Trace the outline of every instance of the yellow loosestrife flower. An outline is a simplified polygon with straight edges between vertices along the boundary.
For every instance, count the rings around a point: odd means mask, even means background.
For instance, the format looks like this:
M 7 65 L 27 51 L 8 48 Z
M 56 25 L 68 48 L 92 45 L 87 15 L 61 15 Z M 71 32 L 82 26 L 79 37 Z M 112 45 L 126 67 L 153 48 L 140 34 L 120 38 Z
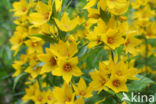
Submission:
M 29 19 L 30 23 L 31 23 L 35 26 L 37 27 L 43 24 L 48 22 L 51 16 L 52 12 L 52 4 L 51 0 L 49 0 L 48 5 L 40 1 L 38 1 L 37 8 L 36 7 L 37 12 L 31 12 L 29 15 Z
M 77 67 L 78 62 L 78 58 L 76 57 L 72 57 L 74 58 L 60 58 L 58 61 L 59 67 L 53 71 L 53 75 L 60 76 L 62 76 L 66 83 L 69 83 L 71 80 L 73 75 L 74 76 L 81 76 L 82 74 L 82 73 L 78 66 Z
M 78 23 L 79 17 L 75 17 L 74 19 L 70 20 L 68 16 L 68 14 L 69 13 L 65 12 L 62 17 L 60 22 L 58 19 L 54 18 L 55 21 L 60 30 L 68 32 L 68 31 L 72 31 L 79 23 L 79 21 Z

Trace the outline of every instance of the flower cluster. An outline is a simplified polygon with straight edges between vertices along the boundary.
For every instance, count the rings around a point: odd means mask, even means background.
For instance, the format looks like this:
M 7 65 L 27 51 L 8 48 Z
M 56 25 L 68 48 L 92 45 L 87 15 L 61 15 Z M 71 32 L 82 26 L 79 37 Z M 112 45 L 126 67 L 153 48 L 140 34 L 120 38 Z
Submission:
M 28 86 L 25 90 L 25 94 L 22 98 L 23 102 L 33 101 L 36 104 L 85 104 L 89 98 L 94 97 L 95 93 L 99 94 L 102 92 L 106 92 L 116 94 L 122 92 L 129 92 L 130 88 L 126 86 L 131 80 L 140 80 L 136 75 L 149 71 L 148 72 L 155 74 L 156 72 L 152 70 L 152 68 L 148 67 L 147 62 L 139 69 L 135 64 L 137 56 L 141 55 L 145 60 L 150 56 L 155 56 L 154 52 L 155 48 L 148 43 L 148 39 L 155 39 L 156 35 L 155 11 L 152 9 L 156 7 L 156 2 L 153 0 L 100 0 L 86 0 L 89 2 L 82 7 L 79 4 L 76 9 L 69 11 L 71 1 L 67 4 L 66 0 L 21 0 L 13 2 L 13 10 L 15 19 L 14 22 L 17 25 L 14 33 L 10 40 L 12 45 L 11 50 L 14 50 L 14 56 L 20 56 L 20 58 L 15 60 L 13 64 L 15 71 L 12 77 L 16 77 L 23 73 L 27 73 L 28 76 L 26 84 Z M 104 97 L 96 104 L 98 104 L 106 100 Z M 77 4 L 81 3 L 81 1 L 77 1 Z

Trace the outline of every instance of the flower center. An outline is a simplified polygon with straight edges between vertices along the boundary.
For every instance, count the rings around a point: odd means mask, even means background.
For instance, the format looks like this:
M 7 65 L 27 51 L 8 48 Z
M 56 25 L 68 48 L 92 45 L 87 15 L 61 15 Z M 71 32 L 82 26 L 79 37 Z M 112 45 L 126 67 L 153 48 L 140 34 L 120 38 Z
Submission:
M 121 85 L 120 81 L 119 80 L 115 80 L 112 82 L 113 86 L 118 87 Z
M 121 71 L 117 71 L 116 73 L 118 76 L 122 76 L 122 72 Z
M 49 99 L 47 100 L 52 100 L 51 96 L 46 97 Z
M 102 87 L 103 86 L 104 86 L 106 82 L 106 79 L 102 77 L 101 78 L 100 82 Z
M 27 8 L 25 7 L 23 7 L 22 10 L 22 12 L 26 12 Z
M 107 39 L 107 43 L 112 44 L 114 43 L 114 38 L 112 37 L 108 37 Z
M 79 93 L 81 96 L 85 96 L 86 94 L 87 93 L 83 90 L 79 91 Z
M 35 47 L 38 45 L 38 42 L 32 42 L 32 46 Z
M 49 61 L 52 66 L 56 66 L 57 65 L 57 61 L 56 61 L 55 57 L 52 57 Z
M 72 65 L 68 63 L 66 63 L 63 68 L 65 70 L 63 71 L 70 72 L 72 69 Z
M 125 46 L 128 46 L 130 42 L 130 40 L 128 38 L 125 44 Z
M 38 96 L 38 101 L 41 102 L 42 102 L 42 98 L 43 100 L 42 96 Z
M 45 13 L 45 20 L 48 20 L 49 18 L 49 12 Z
M 71 98 L 70 97 L 66 97 L 64 101 L 65 102 L 70 102 L 71 100 Z

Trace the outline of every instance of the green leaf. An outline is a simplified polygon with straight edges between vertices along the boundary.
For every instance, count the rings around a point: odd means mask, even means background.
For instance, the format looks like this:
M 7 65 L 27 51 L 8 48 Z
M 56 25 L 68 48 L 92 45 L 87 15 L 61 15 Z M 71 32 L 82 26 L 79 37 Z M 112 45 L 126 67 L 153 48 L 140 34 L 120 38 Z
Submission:
M 10 0 L 3 0 L 3 4 L 5 5 L 8 10 L 11 9 L 11 4 Z M 2 2 L 2 1 L 1 0 L 1 2 Z
M 19 75 L 14 79 L 13 89 L 15 89 L 16 86 L 20 78 L 27 74 L 28 73 L 23 73 Z
M 111 14 L 107 11 L 103 11 L 101 8 L 100 10 L 100 15 L 103 20 L 107 23 L 109 20 L 111 16 Z
M 141 80 L 135 80 L 128 84 L 127 84 L 129 91 L 137 91 L 135 92 L 141 91 L 149 85 L 153 83 L 154 85 L 154 81 L 153 81 L 150 79 L 144 76 L 140 75 L 136 76 Z

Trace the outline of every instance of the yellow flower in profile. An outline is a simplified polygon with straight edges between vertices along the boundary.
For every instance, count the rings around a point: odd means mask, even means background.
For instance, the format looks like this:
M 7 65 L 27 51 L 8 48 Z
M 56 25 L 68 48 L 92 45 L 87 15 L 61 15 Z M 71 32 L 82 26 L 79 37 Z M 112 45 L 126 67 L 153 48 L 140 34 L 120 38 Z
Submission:
M 26 72 L 30 74 L 33 79 L 37 77 L 39 75 L 41 75 L 41 66 L 39 66 L 39 63 L 35 62 L 36 63 L 31 63 L 30 66 L 27 67 L 25 71 Z
M 97 1 L 98 0 L 86 0 L 90 2 L 87 3 L 87 5 L 85 5 L 84 9 L 87 9 L 95 5 Z
M 126 46 L 124 48 L 126 53 L 132 53 L 130 54 L 135 55 L 139 52 L 138 51 L 136 47 L 140 44 L 141 44 L 141 40 L 140 40 L 136 38 L 135 37 L 136 32 L 130 32 L 128 33 L 127 33 L 124 46 Z
M 14 61 L 13 65 L 12 65 L 15 70 L 15 74 L 14 72 L 13 77 L 16 77 L 23 71 L 22 66 L 24 63 L 23 61 Z
M 156 29 L 155 31 L 156 23 L 154 22 L 153 22 L 148 25 L 147 26 L 145 32 L 145 36 L 149 39 L 156 39 Z
M 106 89 L 106 85 L 105 85 L 108 80 L 108 76 L 106 72 L 105 74 L 105 70 L 100 68 L 99 72 L 98 70 L 93 71 L 95 72 L 90 72 L 90 75 L 93 81 L 89 84 L 89 87 L 96 91 L 101 92 L 101 91 Z
M 54 87 L 54 91 L 53 92 L 54 96 L 55 104 L 72 104 L 74 101 L 75 94 L 72 92 L 72 88 L 68 85 L 65 83 L 64 84 L 62 87 L 63 88 L 58 87 Z
M 37 92 L 37 90 L 40 90 L 39 87 L 38 83 L 36 82 L 27 88 L 25 90 L 26 93 L 22 98 L 23 101 L 26 102 L 30 100 L 34 100 L 35 98 L 35 96 Z
M 18 16 L 25 15 L 28 11 L 29 10 L 29 6 L 27 2 L 27 0 L 21 0 L 19 1 L 15 1 L 13 4 L 13 9 L 10 10 L 13 11 L 14 11 L 14 16 Z
M 42 53 L 43 51 L 42 47 L 44 43 L 44 42 L 41 38 L 35 37 L 30 37 L 30 39 L 26 41 L 25 42 L 26 46 L 28 46 L 28 51 L 29 53 L 33 53 L 37 52 L 38 53 Z
M 96 46 L 101 44 L 102 42 L 102 34 L 100 34 L 96 32 L 89 32 L 91 33 L 87 34 L 87 39 L 90 41 L 88 45 L 88 48 L 92 48 Z
M 52 4 L 51 0 L 49 0 L 48 3 L 48 5 L 42 2 L 43 1 L 38 1 L 37 7 L 36 11 L 37 9 L 37 12 L 31 12 L 29 16 L 29 19 L 30 23 L 34 24 L 33 25 L 38 27 L 39 26 L 49 21 L 50 18 L 52 13 Z
M 53 51 L 54 51 L 52 47 L 48 48 L 46 48 L 46 54 L 43 54 L 39 55 L 39 57 L 40 61 L 44 63 L 44 65 L 43 65 L 41 73 L 49 72 L 53 72 L 51 71 L 54 70 L 58 67 L 58 58 L 57 60 L 56 56 Z
M 82 73 L 78 66 L 77 67 L 78 62 L 78 58 L 77 57 L 69 58 L 65 58 L 63 57 L 59 59 L 58 62 L 59 67 L 54 70 L 53 71 L 53 75 L 60 76 L 62 76 L 66 83 L 69 83 L 71 80 L 73 75 L 74 76 L 81 76 L 82 74 Z
M 41 25 L 39 33 L 46 35 L 50 35 L 55 36 L 58 34 L 58 30 L 56 26 L 48 24 L 49 23 L 44 23 L 46 24 Z
M 110 29 L 105 33 L 107 34 L 103 34 L 103 39 L 104 43 L 110 47 L 110 48 L 114 49 L 118 47 L 122 44 L 124 43 L 124 39 L 122 38 L 122 34 L 117 30 L 116 29 L 112 30 L 114 29 Z
M 68 42 L 70 41 L 63 42 L 65 41 L 59 40 L 60 41 L 56 44 L 50 46 L 52 50 L 53 49 L 55 51 L 53 51 L 57 57 L 65 57 L 69 58 L 72 57 L 78 52 L 77 45 L 76 41 Z
M 77 87 L 73 84 L 72 84 L 75 91 L 76 95 L 78 95 L 85 98 L 88 98 L 92 96 L 92 90 L 88 88 L 87 87 L 86 83 L 85 83 L 84 79 L 80 78 L 79 82 L 78 83 Z
M 54 18 L 55 21 L 57 25 L 62 31 L 67 31 L 65 32 L 71 31 L 79 24 L 78 20 L 79 22 L 79 17 L 75 17 L 74 19 L 70 20 L 68 16 L 68 14 L 69 13 L 65 12 L 62 17 L 60 22 L 58 19 Z
M 106 84 L 107 87 L 111 89 L 116 93 L 123 92 L 128 92 L 128 87 L 127 89 L 126 83 L 127 79 L 120 77 L 115 76 L 117 75 L 111 75 L 110 79 L 109 80 Z
M 129 0 L 106 0 L 106 2 L 110 12 L 115 15 L 120 15 L 124 13 L 128 10 L 129 4 Z
M 60 12 L 62 5 L 63 0 L 55 0 L 55 5 L 57 13 L 58 12 Z
M 81 97 L 77 99 L 74 104 L 85 104 L 84 99 Z
M 14 55 L 16 55 L 19 50 L 20 46 L 23 44 L 24 40 L 27 36 L 27 34 L 23 29 L 22 30 L 20 26 L 20 30 L 15 31 L 13 36 L 11 37 L 10 41 L 12 45 L 11 50 L 14 50 L 15 51 Z M 22 33 L 22 31 L 23 31 L 23 32 Z

